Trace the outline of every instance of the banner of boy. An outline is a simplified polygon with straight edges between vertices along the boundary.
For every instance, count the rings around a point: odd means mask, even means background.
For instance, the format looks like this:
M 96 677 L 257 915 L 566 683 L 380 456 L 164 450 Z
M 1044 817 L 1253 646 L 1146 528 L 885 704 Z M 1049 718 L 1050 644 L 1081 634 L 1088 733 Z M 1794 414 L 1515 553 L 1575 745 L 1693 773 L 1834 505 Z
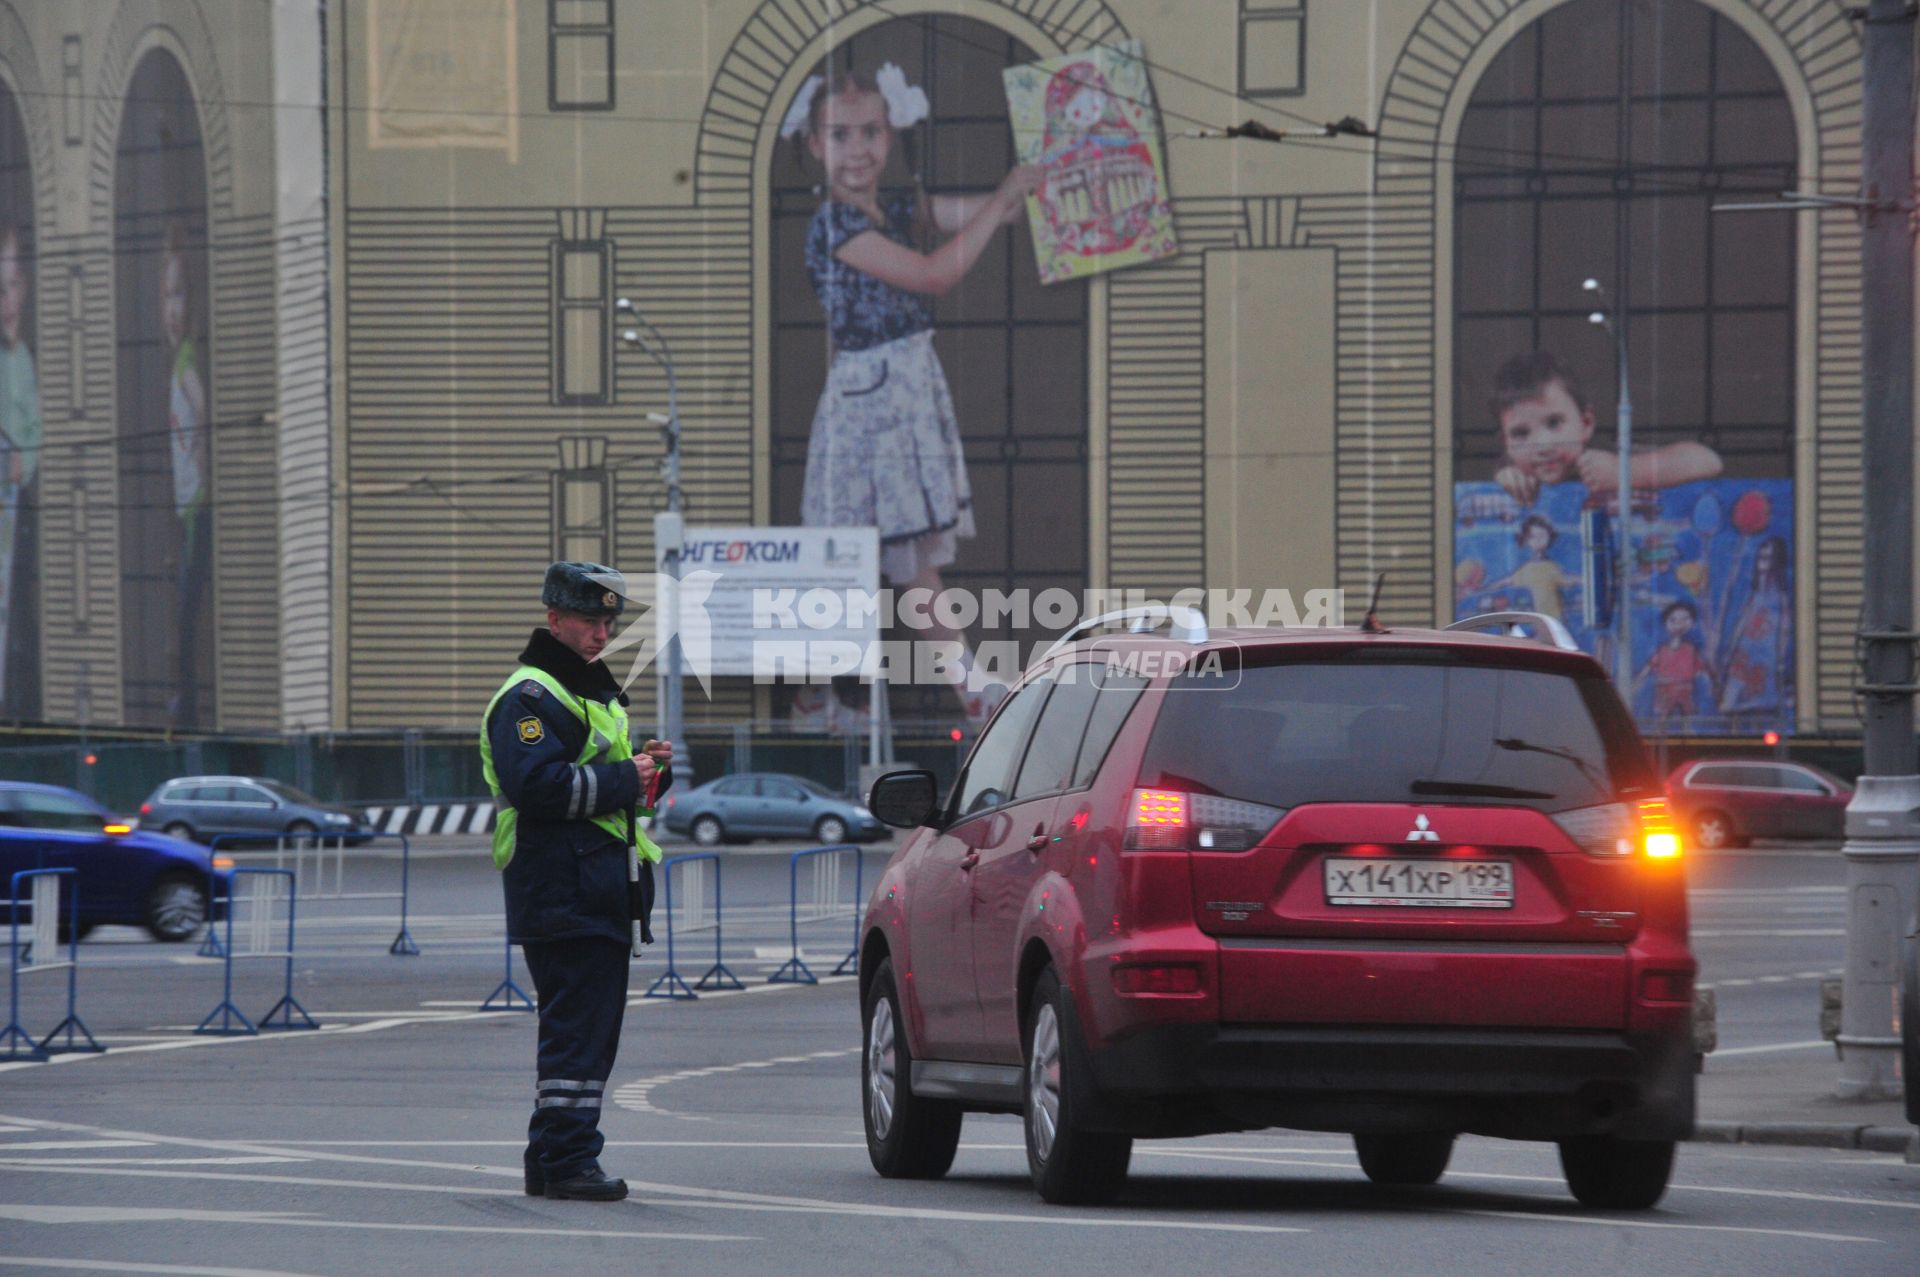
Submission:
M 1613 670 L 1616 622 L 1588 611 L 1610 594 L 1627 610 L 1630 678 L 1621 689 L 1645 730 L 1698 735 L 1792 732 L 1795 723 L 1794 228 L 1790 214 L 1714 215 L 1715 204 L 1768 198 L 1792 185 L 1798 161 L 1786 95 L 1765 56 L 1735 25 L 1697 5 L 1574 0 L 1523 29 L 1481 77 L 1463 119 L 1454 208 L 1456 233 L 1453 566 L 1456 616 L 1511 607 L 1553 614 Z M 1617 428 L 1623 378 L 1632 410 L 1627 500 L 1622 500 Z M 1632 557 L 1623 591 L 1601 577 L 1614 562 L 1623 508 Z

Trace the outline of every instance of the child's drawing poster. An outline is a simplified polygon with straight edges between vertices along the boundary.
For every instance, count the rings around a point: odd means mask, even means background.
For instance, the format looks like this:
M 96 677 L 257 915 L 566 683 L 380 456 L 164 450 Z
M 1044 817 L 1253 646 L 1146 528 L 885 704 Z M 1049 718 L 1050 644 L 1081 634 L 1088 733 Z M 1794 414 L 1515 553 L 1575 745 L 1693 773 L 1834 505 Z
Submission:
M 1047 178 L 1027 203 L 1041 282 L 1053 283 L 1169 257 L 1177 253 L 1159 119 L 1139 42 L 1132 41 L 1007 68 L 1004 75 L 1019 161 L 1044 167 Z

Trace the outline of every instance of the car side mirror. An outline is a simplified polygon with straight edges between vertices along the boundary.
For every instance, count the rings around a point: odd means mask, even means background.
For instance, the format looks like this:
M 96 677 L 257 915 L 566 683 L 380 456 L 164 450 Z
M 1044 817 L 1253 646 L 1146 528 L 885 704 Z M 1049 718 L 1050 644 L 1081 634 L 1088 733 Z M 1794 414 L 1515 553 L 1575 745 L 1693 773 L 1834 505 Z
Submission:
M 924 770 L 909 770 L 888 773 L 878 778 L 871 788 L 867 805 L 875 818 L 890 826 L 907 829 L 929 824 L 938 805 L 937 784 L 932 773 Z

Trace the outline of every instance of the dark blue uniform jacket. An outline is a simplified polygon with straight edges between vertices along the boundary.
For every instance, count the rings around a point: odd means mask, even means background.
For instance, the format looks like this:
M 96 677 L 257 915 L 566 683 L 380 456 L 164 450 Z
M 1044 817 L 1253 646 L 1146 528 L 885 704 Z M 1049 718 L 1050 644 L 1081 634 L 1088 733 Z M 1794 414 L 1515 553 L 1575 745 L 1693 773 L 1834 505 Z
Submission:
M 487 724 L 493 762 L 504 798 L 518 813 L 515 853 L 502 874 L 509 936 L 513 943 L 596 937 L 627 943 L 631 937 L 627 857 L 633 854 L 625 843 L 586 817 L 631 810 L 644 798 L 632 760 L 575 766 L 588 738 L 588 726 L 536 681 L 526 680 L 500 698 Z M 561 685 L 583 699 L 627 703 L 614 678 L 603 662 L 587 663 L 543 628 L 535 630 L 519 662 L 551 673 Z M 541 731 L 524 730 L 518 725 L 529 716 L 538 719 Z

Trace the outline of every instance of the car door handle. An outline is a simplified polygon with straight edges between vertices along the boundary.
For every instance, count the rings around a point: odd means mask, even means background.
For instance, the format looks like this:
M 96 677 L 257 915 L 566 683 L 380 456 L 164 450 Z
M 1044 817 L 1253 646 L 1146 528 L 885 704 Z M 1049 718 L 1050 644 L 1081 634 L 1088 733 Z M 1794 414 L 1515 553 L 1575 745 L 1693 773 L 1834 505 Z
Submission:
M 959 867 L 964 871 L 970 871 L 978 865 L 980 858 L 978 851 L 970 850 L 959 862 Z
M 1050 840 L 1043 826 L 1037 826 L 1031 837 L 1027 840 L 1026 847 L 1030 852 L 1038 852 L 1044 850 Z

